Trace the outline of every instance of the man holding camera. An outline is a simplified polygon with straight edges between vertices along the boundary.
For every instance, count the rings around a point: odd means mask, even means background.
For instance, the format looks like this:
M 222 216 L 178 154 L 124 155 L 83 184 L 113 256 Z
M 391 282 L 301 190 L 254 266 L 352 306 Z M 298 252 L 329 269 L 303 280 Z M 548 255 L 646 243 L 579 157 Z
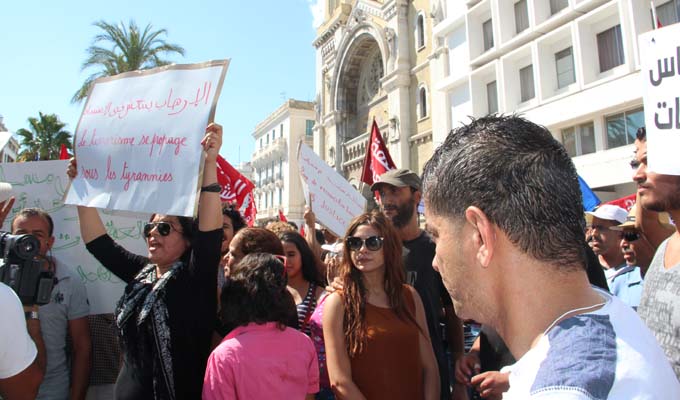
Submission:
M 89 305 L 84 284 L 64 266 L 56 266 L 54 258 L 47 256 L 55 240 L 53 234 L 54 224 L 48 213 L 38 208 L 26 208 L 19 211 L 14 217 L 11 224 L 12 234 L 30 234 L 36 237 L 40 244 L 39 256 L 49 263 L 55 275 L 55 281 L 49 303 L 39 307 L 37 315 L 45 344 L 47 359 L 47 368 L 37 399 L 84 399 L 87 389 L 90 369 L 91 341 L 87 317 L 89 313 Z M 71 354 L 67 354 L 67 332 L 71 339 Z

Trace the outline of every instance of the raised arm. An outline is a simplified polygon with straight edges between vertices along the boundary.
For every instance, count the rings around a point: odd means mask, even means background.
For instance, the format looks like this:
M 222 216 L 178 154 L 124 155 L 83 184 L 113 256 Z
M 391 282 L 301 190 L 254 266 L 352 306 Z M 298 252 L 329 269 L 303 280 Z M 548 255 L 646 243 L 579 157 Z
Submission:
M 99 237 L 106 234 L 106 230 L 97 210 L 94 208 L 82 206 L 77 206 L 81 236 L 85 244 L 86 244 Z M 72 179 L 76 177 L 77 173 L 77 161 L 74 156 L 70 161 L 67 171 L 67 175 Z
M 203 171 L 203 175 L 202 188 L 210 187 L 217 184 L 216 160 L 222 143 L 222 126 L 211 122 L 206 129 L 206 133 L 201 143 L 206 154 Z M 219 191 L 215 192 L 202 190 L 199 202 L 199 230 L 205 232 L 222 228 L 221 203 L 219 195 Z
M 432 347 L 430 339 L 423 305 L 420 297 L 414 288 L 409 286 L 415 305 L 415 317 L 419 327 L 420 332 L 419 339 L 419 349 L 423 371 L 425 395 L 425 400 L 435 400 L 440 398 L 440 381 L 438 368 Z
M 346 349 L 345 340 L 343 329 L 344 312 L 344 308 L 339 294 L 336 292 L 329 295 L 324 305 L 323 322 L 323 329 L 327 360 L 327 366 L 330 382 L 337 399 L 366 400 L 352 379 L 351 365 L 349 356 Z

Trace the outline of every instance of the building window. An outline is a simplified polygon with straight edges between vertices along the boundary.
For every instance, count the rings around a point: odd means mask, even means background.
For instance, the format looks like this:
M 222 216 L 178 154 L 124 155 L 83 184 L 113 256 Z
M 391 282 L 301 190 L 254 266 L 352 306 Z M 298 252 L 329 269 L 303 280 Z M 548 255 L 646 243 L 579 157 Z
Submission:
M 520 83 L 521 93 L 521 102 L 525 102 L 535 97 L 534 79 L 533 72 L 533 66 L 531 64 L 519 70 Z
M 281 207 L 282 203 L 282 188 L 278 188 L 278 203 Z
M 284 125 L 282 122 L 280 125 L 280 137 L 282 138 L 284 135 Z
M 263 145 L 263 138 L 260 138 L 259 143 L 259 148 L 262 149 Z
M 306 122 L 305 133 L 307 137 L 312 137 L 313 135 L 313 129 L 315 121 L 313 120 L 306 120 Z
M 417 49 L 423 48 L 425 45 L 425 36 L 424 21 L 424 17 L 422 13 L 419 13 L 416 20 L 416 31 Z
M 527 0 L 520 0 L 514 4 L 514 12 L 516 29 L 516 33 L 519 33 L 525 30 L 529 27 L 529 20 L 528 13 Z
M 671 0 L 663 4 L 656 6 L 656 12 L 659 23 L 663 26 L 665 26 L 680 22 L 680 0 Z M 653 25 L 656 27 L 657 21 L 653 21 Z
M 491 49 L 494 45 L 493 32 L 492 19 L 489 19 L 482 24 L 483 38 L 484 51 Z
M 269 142 L 269 135 L 267 132 L 266 137 L 266 143 L 268 146 Z
M 553 15 L 559 12 L 568 6 L 568 0 L 550 0 L 550 7 L 551 15 Z
M 557 84 L 558 88 L 563 88 L 575 82 L 575 77 L 573 53 L 572 47 L 569 47 L 561 51 L 555 53 L 555 57 L 557 80 Z
M 421 87 L 418 91 L 418 116 L 419 118 L 423 118 L 427 116 L 427 92 L 425 87 Z
M 620 24 L 597 34 L 598 58 L 599 58 L 600 72 L 604 72 L 624 63 L 623 45 Z
M 488 114 L 493 114 L 498 112 L 497 82 L 493 81 L 488 83 L 486 88 L 487 92 Z
M 630 111 L 610 116 L 606 118 L 607 144 L 608 149 L 619 147 L 634 143 L 637 130 L 644 125 L 644 116 L 643 109 L 641 108 Z
M 561 131 L 562 137 L 562 142 L 570 157 L 578 156 L 595 152 L 595 145 L 594 126 L 592 122 L 578 126 L 566 128 Z

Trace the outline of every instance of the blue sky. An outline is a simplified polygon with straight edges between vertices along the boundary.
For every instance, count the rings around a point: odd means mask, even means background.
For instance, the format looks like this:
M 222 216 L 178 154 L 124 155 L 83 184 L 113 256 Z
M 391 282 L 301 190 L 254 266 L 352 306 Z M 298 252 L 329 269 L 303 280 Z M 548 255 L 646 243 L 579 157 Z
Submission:
M 2 22 L 0 26 L 0 112 L 8 129 L 13 132 L 21 128 L 28 128 L 27 117 L 38 116 L 38 112 L 57 114 L 67 125 L 67 130 L 74 132 L 84 103 L 73 105 L 69 100 L 92 70 L 80 71 L 80 67 L 86 56 L 85 51 L 99 30 L 91 24 L 99 19 L 112 23 L 134 19 L 140 27 L 151 23 L 155 29 L 168 29 L 167 41 L 183 46 L 186 51 L 185 57 L 172 57 L 176 63 L 193 63 L 217 59 L 232 58 L 214 119 L 225 127 L 225 137 L 222 153 L 230 162 L 248 161 L 254 149 L 252 134 L 255 125 L 281 105 L 286 97 L 313 101 L 315 93 L 315 50 L 312 45 L 315 35 L 313 12 L 319 9 L 313 0 L 221 1 L 195 0 L 190 2 L 121 0 L 115 2 L 24 0 L 3 2 L 0 11 Z

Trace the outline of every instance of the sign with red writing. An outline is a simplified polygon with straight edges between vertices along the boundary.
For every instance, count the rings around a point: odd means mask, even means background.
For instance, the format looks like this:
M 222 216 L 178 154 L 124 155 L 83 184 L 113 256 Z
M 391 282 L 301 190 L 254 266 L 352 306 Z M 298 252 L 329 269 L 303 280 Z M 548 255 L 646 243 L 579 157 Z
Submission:
M 318 221 L 324 225 L 337 236 L 343 236 L 347 227 L 352 219 L 365 211 L 366 199 L 342 176 L 329 166 L 308 146 L 300 142 L 298 149 L 298 165 L 306 200 L 311 198 L 312 204 L 308 205 L 312 208 Z
M 190 65 L 173 65 L 147 70 L 130 72 L 96 80 L 89 93 L 75 133 L 74 148 L 78 163 L 78 175 L 72 182 L 64 203 L 109 209 L 191 216 L 196 215 L 199 186 L 199 175 L 202 164 L 202 149 L 200 143 L 209 122 L 213 120 L 217 103 L 229 61 L 222 60 Z

